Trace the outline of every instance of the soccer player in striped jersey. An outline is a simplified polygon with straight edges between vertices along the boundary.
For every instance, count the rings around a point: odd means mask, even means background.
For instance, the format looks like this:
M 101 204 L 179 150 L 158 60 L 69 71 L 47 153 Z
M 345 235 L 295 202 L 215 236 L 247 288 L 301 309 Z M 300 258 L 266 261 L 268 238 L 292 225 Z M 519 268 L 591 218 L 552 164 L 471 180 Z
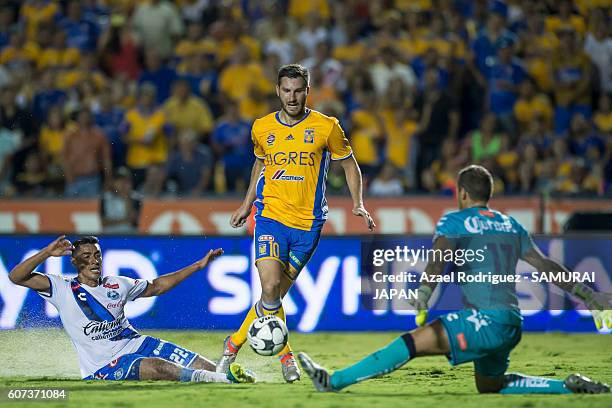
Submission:
M 316 249 L 328 210 L 325 194 L 325 184 L 330 161 L 339 161 L 344 170 L 353 203 L 353 214 L 362 217 L 370 231 L 376 226 L 363 204 L 361 173 L 349 143 L 337 119 L 307 108 L 306 101 L 309 90 L 309 73 L 303 66 L 294 64 L 281 67 L 278 73 L 276 91 L 281 103 L 281 110 L 258 119 L 253 123 L 252 138 L 256 160 L 252 169 L 250 185 L 242 205 L 233 213 L 230 223 L 235 229 L 244 225 L 254 204 L 256 210 L 255 243 L 256 261 L 262 288 L 261 297 L 248 312 L 240 328 L 225 340 L 223 354 L 216 368 L 223 372 L 235 359 L 239 350 L 246 341 L 248 328 L 253 320 L 264 315 L 276 315 L 285 321 L 282 300 Z M 300 373 L 289 343 L 279 354 L 284 379 L 289 383 L 300 379 Z
M 194 273 L 204 268 L 223 253 L 222 249 L 211 250 L 200 260 L 175 272 L 163 275 L 151 281 L 133 279 L 121 276 L 102 276 L 102 252 L 97 238 L 92 236 L 79 238 L 73 244 L 61 235 L 45 248 L 16 266 L 9 274 L 9 279 L 15 284 L 35 290 L 41 297 L 56 307 L 65 330 L 77 351 L 82 379 L 117 380 L 160 380 L 188 382 L 218 382 L 223 383 L 254 382 L 255 378 L 250 372 L 235 364 L 229 367 L 226 372 L 218 373 L 213 362 L 194 352 L 172 343 L 138 333 L 131 325 L 124 313 L 125 304 L 138 298 L 158 296 L 170 290 Z M 35 272 L 36 268 L 50 257 L 59 257 L 69 255 L 78 275 L 72 279 L 62 276 Z

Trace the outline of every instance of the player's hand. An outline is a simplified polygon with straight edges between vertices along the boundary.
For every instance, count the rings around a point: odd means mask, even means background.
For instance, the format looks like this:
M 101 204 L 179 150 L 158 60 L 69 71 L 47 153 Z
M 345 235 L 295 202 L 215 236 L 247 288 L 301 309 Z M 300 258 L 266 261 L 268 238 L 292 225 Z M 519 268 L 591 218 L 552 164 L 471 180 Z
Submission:
M 200 260 L 196 262 L 197 265 L 199 269 L 202 269 L 206 267 L 209 263 L 223 254 L 224 252 L 222 248 L 218 248 L 213 250 L 213 249 L 209 250 L 207 254 Z
M 357 216 L 363 217 L 366 222 L 367 225 L 369 230 L 372 231 L 376 226 L 375 222 L 374 221 L 367 210 L 362 206 L 364 205 L 360 205 L 360 206 L 353 208 L 352 213 Z
M 411 299 L 407 302 L 414 307 L 417 312 L 415 317 L 415 321 L 416 325 L 420 327 L 424 325 L 426 322 L 428 314 L 428 302 L 431 295 L 433 291 L 430 287 L 425 285 L 421 285 L 418 289 L 418 295 L 416 299 Z
M 241 205 L 232 215 L 230 221 L 230 225 L 234 228 L 238 228 L 243 226 L 246 222 L 250 214 L 251 210 L 251 206 L 247 206 Z
M 57 257 L 72 254 L 73 247 L 71 242 L 69 240 L 65 239 L 65 235 L 61 235 L 47 246 L 45 250 L 48 255 Z

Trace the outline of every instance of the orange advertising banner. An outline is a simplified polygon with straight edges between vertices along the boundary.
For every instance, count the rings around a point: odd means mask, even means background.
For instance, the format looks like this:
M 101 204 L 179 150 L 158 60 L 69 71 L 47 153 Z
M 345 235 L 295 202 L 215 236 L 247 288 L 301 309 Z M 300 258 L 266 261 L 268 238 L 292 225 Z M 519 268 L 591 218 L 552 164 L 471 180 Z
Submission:
M 240 205 L 241 199 L 162 200 L 144 200 L 140 213 L 139 232 L 144 234 L 179 235 L 201 235 L 205 234 L 240 235 L 248 233 L 247 228 L 235 229 L 229 225 L 231 214 Z M 0 233 L 103 233 L 98 200 L 75 201 L 66 200 L 0 200 Z M 400 198 L 366 198 L 366 206 L 377 223 L 377 234 L 432 234 L 439 218 L 445 213 L 455 209 L 455 201 L 447 197 L 412 196 Z M 562 199 L 552 199 L 546 204 L 543 219 L 541 200 L 537 197 L 499 197 L 492 200 L 491 206 L 514 217 L 530 231 L 537 233 L 560 233 L 568 217 L 575 211 L 598 211 L 612 209 L 612 200 Z M 329 216 L 324 228 L 324 234 L 367 234 L 365 222 L 352 214 L 352 201 L 347 197 L 333 197 L 329 200 Z

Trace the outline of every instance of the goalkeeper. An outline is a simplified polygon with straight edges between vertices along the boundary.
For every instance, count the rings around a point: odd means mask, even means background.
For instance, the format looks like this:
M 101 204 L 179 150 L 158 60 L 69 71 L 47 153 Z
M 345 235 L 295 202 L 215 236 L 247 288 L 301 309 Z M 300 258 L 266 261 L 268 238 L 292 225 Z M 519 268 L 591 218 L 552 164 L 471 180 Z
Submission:
M 564 380 L 529 376 L 518 373 L 507 373 L 510 353 L 521 339 L 522 320 L 514 283 L 491 284 L 487 283 L 469 283 L 461 286 L 464 301 L 468 306 L 462 310 L 444 315 L 432 322 L 403 335 L 386 346 L 353 365 L 330 374 L 302 352 L 297 356 L 318 391 L 338 391 L 352 384 L 396 370 L 415 357 L 431 355 L 446 355 L 452 365 L 474 362 L 476 387 L 480 393 L 525 394 L 608 393 L 611 387 L 578 374 L 572 374 Z M 533 242 L 524 228 L 513 218 L 487 207 L 492 194 L 493 178 L 485 167 L 472 165 L 459 172 L 457 182 L 459 211 L 444 215 L 437 224 L 433 249 L 447 250 L 472 249 L 479 244 L 488 253 L 483 262 L 463 265 L 467 273 L 474 274 L 487 270 L 502 273 L 513 274 L 519 259 L 523 259 L 540 271 L 569 271 L 563 266 L 543 255 Z M 581 283 L 566 283 L 558 285 L 585 303 L 592 312 L 598 329 L 612 326 L 611 299 Z M 417 325 L 425 324 L 427 303 L 436 284 L 420 286 L 414 306 L 418 309 Z M 430 276 L 443 274 L 446 263 L 439 259 L 430 260 L 424 272 Z

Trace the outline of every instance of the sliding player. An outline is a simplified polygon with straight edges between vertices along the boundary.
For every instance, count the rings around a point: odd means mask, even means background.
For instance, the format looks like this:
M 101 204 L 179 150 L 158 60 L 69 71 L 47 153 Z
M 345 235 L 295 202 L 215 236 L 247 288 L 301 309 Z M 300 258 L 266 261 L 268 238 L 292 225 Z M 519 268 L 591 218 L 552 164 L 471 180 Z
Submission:
M 471 307 L 447 314 L 428 324 L 403 335 L 388 345 L 355 364 L 330 374 L 311 360 L 306 354 L 300 353 L 298 358 L 318 391 L 338 391 L 355 383 L 396 370 L 415 357 L 431 355 L 446 355 L 452 365 L 474 361 L 476 388 L 482 393 L 522 394 L 539 393 L 561 394 L 566 393 L 601 393 L 610 391 L 610 387 L 574 373 L 564 380 L 528 376 L 517 373 L 506 374 L 510 353 L 521 339 L 522 321 L 514 284 L 490 285 L 479 283 L 462 285 L 462 294 Z M 463 249 L 481 249 L 477 244 L 487 242 L 487 254 L 491 262 L 465 264 L 462 269 L 469 273 L 492 271 L 499 273 L 514 274 L 519 257 L 529 263 L 539 271 L 568 271 L 565 267 L 543 255 L 535 245 L 524 228 L 513 218 L 488 208 L 488 202 L 492 194 L 493 178 L 484 167 L 472 165 L 460 171 L 457 180 L 459 211 L 444 215 L 437 226 L 434 238 L 434 249 L 446 250 Z M 592 310 L 610 309 L 609 300 L 603 295 L 581 284 L 562 284 L 564 289 L 583 301 Z M 435 284 L 421 284 L 415 304 L 417 310 L 425 310 Z M 436 276 L 444 273 L 445 261 L 430 259 L 425 274 Z M 609 326 L 612 322 L 609 312 L 605 312 Z
M 376 226 L 363 205 L 361 173 L 350 146 L 337 119 L 306 108 L 306 101 L 309 90 L 309 73 L 303 66 L 293 64 L 284 66 L 279 70 L 276 91 L 281 103 L 281 110 L 256 120 L 253 126 L 252 135 L 256 160 L 252 170 L 250 185 L 242 205 L 232 215 L 230 223 L 236 228 L 245 224 L 254 202 L 256 209 L 255 245 L 256 261 L 262 288 L 262 296 L 250 310 L 239 329 L 225 340 L 223 354 L 216 368 L 223 373 L 235 359 L 239 350 L 246 340 L 248 327 L 253 320 L 264 315 L 272 314 L 286 320 L 281 301 L 315 250 L 328 210 L 325 195 L 325 184 L 330 159 L 340 161 L 344 171 L 353 202 L 353 214 L 364 218 L 371 231 Z M 288 382 L 299 380 L 300 373 L 289 344 L 279 353 L 284 379 Z
M 255 381 L 254 375 L 237 364 L 230 365 L 227 372 L 217 373 L 213 362 L 185 348 L 153 337 L 140 335 L 131 325 L 123 313 L 125 304 L 138 298 L 156 296 L 166 293 L 194 273 L 206 267 L 208 263 L 222 254 L 222 249 L 210 250 L 204 258 L 178 271 L 158 277 L 151 282 L 119 276 L 102 277 L 102 256 L 98 239 L 92 236 L 82 237 L 71 244 L 64 236 L 60 236 L 41 251 L 17 265 L 9 274 L 10 282 L 35 290 L 38 294 L 57 308 L 65 330 L 75 346 L 79 359 L 81 374 L 84 379 L 121 380 L 172 380 L 186 382 L 214 382 L 227 383 Z M 49 257 L 58 257 L 71 254 L 71 262 L 78 272 L 74 280 L 56 275 L 39 273 L 34 270 Z

